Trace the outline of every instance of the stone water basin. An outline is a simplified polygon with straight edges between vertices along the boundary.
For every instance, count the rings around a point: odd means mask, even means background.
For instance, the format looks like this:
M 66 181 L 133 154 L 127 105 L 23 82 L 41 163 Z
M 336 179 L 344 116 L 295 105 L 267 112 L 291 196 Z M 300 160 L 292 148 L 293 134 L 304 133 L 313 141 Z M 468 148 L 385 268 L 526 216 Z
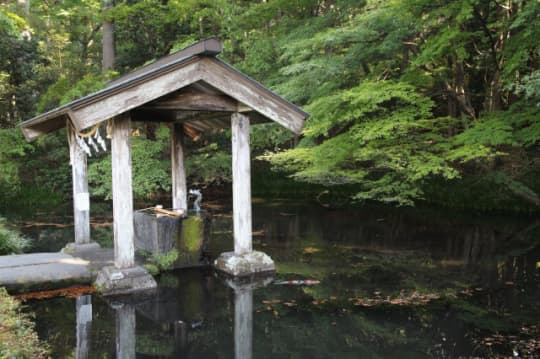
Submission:
M 203 266 L 209 263 L 208 259 L 205 253 L 208 243 L 208 239 L 210 219 L 208 213 L 204 212 L 195 213 L 190 211 L 187 216 L 182 216 L 176 217 L 164 215 L 158 215 L 151 209 L 134 211 L 135 248 L 148 254 L 155 255 L 164 255 L 176 249 L 178 252 L 178 258 L 173 265 L 173 268 L 181 268 Z

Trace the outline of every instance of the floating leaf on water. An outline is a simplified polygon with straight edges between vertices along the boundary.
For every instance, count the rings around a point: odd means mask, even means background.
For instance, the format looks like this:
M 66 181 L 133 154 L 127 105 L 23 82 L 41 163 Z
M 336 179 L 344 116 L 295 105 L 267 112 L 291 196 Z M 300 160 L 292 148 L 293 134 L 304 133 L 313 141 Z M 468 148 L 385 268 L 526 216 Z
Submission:
M 281 303 L 281 300 L 277 299 L 273 299 L 269 300 L 263 300 L 262 303 L 265 304 L 276 304 Z

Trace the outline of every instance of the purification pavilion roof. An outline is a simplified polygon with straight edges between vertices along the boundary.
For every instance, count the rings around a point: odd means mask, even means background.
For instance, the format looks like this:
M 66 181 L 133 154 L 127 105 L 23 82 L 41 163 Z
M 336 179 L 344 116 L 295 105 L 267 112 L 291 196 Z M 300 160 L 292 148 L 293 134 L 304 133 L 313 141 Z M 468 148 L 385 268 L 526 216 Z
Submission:
M 298 134 L 302 129 L 308 114 L 298 107 L 216 57 L 222 50 L 222 43 L 213 37 L 196 43 L 186 48 L 124 75 L 109 83 L 101 90 L 39 115 L 19 124 L 27 140 L 31 141 L 38 137 L 66 126 L 69 120 L 77 130 L 81 131 L 129 111 L 134 121 L 175 122 L 183 123 L 186 129 L 198 132 L 229 127 L 231 112 L 247 112 L 254 123 L 273 121 Z

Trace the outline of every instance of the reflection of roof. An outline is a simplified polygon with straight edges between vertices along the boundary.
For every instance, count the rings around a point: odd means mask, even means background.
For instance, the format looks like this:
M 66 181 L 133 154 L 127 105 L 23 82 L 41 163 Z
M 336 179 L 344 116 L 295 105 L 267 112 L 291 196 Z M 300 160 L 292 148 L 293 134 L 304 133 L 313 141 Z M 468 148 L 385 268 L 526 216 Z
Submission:
M 294 132 L 299 133 L 308 114 L 298 107 L 287 101 L 216 57 L 223 49 L 220 41 L 212 38 L 198 42 L 184 49 L 122 76 L 111 82 L 103 89 L 37 116 L 20 124 L 27 141 L 66 126 L 66 120 L 70 120 L 79 131 L 123 113 L 130 111 L 135 121 L 181 122 L 193 130 L 202 131 L 214 128 L 229 127 L 230 112 L 248 112 L 255 122 L 275 121 Z

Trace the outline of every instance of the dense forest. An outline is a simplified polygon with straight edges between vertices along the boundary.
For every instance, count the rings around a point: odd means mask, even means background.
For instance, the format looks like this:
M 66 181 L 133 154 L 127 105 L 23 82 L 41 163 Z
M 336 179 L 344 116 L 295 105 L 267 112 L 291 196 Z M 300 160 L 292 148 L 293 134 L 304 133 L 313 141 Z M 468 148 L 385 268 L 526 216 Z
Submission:
M 54 206 L 72 193 L 66 134 L 61 132 L 27 144 L 17 126 L 21 121 L 103 87 L 110 79 L 184 47 L 200 39 L 217 36 L 224 42 L 223 59 L 289 100 L 303 107 L 311 116 L 299 138 L 273 124 L 252 126 L 252 147 L 255 171 L 254 190 L 269 193 L 310 192 L 313 197 L 346 197 L 350 203 L 376 201 L 397 205 L 413 205 L 424 202 L 456 207 L 537 211 L 540 205 L 540 2 L 535 0 L 203 0 L 58 0 L 36 1 L 0 1 L 0 204 L 25 204 L 41 200 Z M 136 198 L 147 199 L 169 192 L 168 127 L 143 127 L 134 129 L 133 147 L 134 189 Z M 187 161 L 190 184 L 200 186 L 222 186 L 230 181 L 230 133 L 223 131 L 190 140 Z M 110 198 L 110 158 L 106 154 L 89 159 L 90 188 L 94 197 Z

